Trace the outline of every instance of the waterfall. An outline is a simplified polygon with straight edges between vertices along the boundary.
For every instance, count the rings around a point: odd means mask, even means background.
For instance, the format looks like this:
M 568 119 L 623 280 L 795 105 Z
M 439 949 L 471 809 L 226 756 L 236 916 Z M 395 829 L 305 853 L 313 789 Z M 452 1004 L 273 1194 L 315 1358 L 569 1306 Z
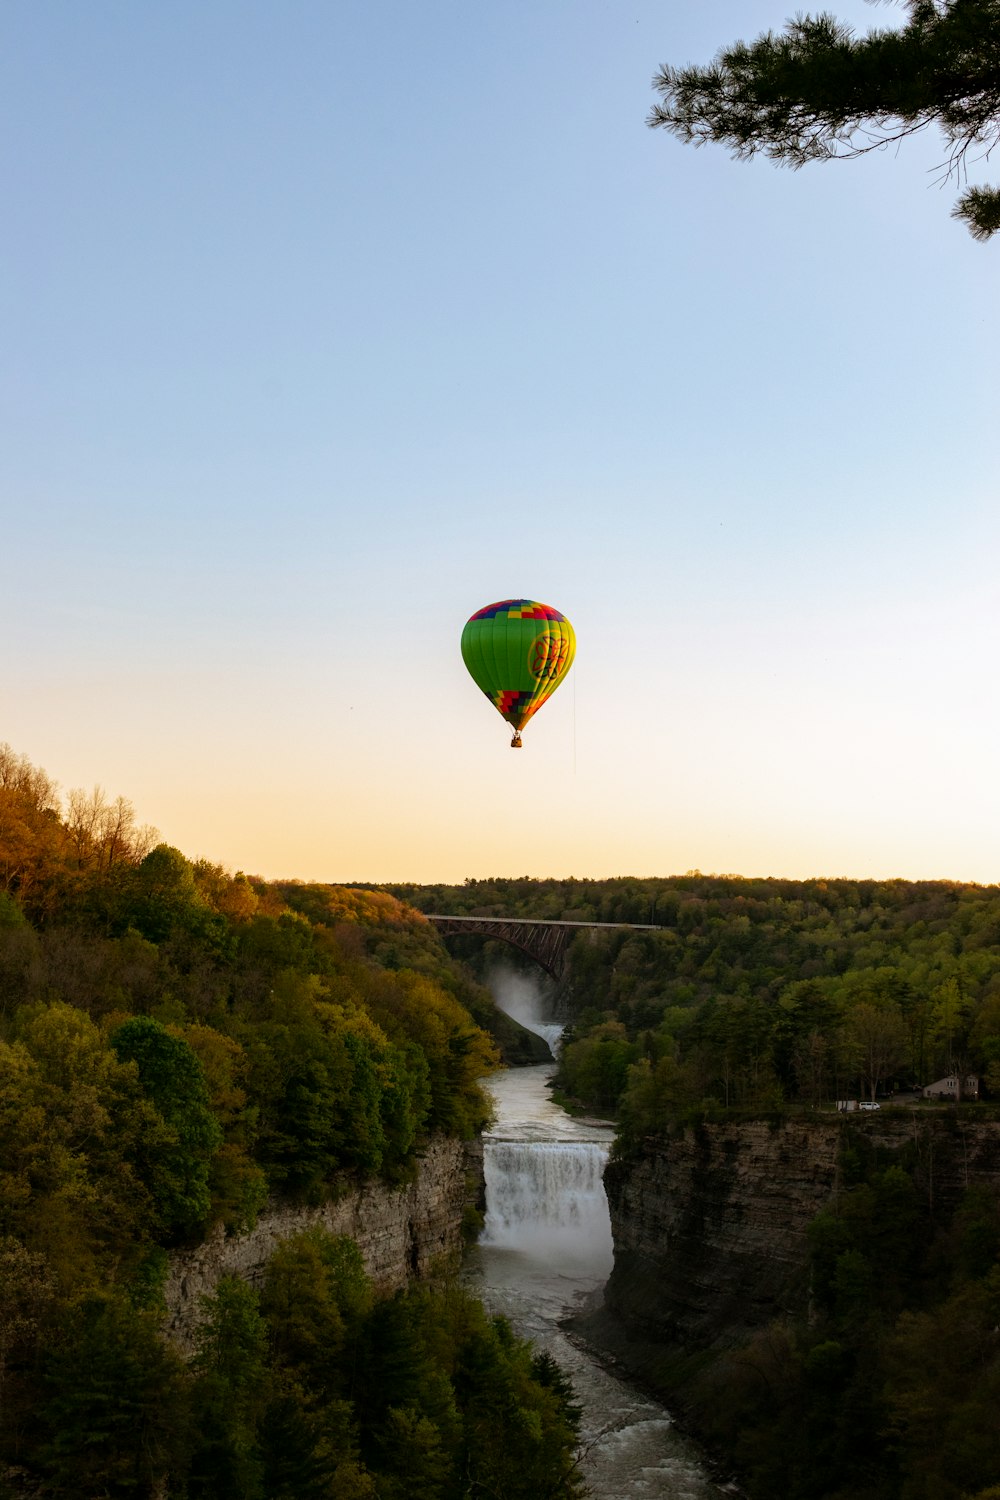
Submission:
M 531 1339 L 536 1349 L 552 1354 L 571 1381 L 582 1412 L 580 1467 L 590 1495 L 599 1500 L 722 1500 L 721 1494 L 686 1448 L 663 1407 L 622 1383 L 562 1331 L 562 1319 L 595 1296 L 612 1268 L 612 1239 L 602 1176 L 614 1131 L 594 1121 L 574 1119 L 553 1102 L 549 1087 L 555 1066 L 546 1064 L 509 1069 L 486 1080 L 495 1105 L 495 1123 L 485 1135 L 486 1221 L 476 1249 L 466 1262 L 462 1277 L 493 1315 L 505 1317 L 519 1336 Z
M 613 1266 L 613 1244 L 603 1176 L 612 1137 L 611 1129 L 575 1121 L 551 1101 L 541 1084 L 550 1082 L 555 1070 L 550 1064 L 513 1070 L 505 1076 L 502 1090 L 506 1103 L 493 1130 L 484 1135 L 486 1219 L 479 1243 L 491 1249 L 509 1251 L 558 1271 L 564 1267 L 603 1282 Z M 554 1055 L 564 1027 L 544 1018 L 552 1013 L 552 986 L 546 981 L 496 964 L 488 980 L 498 1007 L 547 1040 Z
M 545 1019 L 546 1014 L 551 1014 L 554 987 L 545 976 L 536 976 L 517 971 L 502 963 L 496 963 L 487 975 L 487 983 L 499 1008 L 529 1030 L 545 1039 L 554 1057 L 558 1052 L 565 1023 Z
M 608 1153 L 607 1144 L 592 1142 L 549 1142 L 494 1139 L 486 1138 L 484 1159 L 487 1209 L 482 1244 L 550 1258 L 554 1264 L 569 1261 L 578 1269 L 588 1266 L 598 1275 L 609 1274 L 613 1258 L 609 1215 L 602 1179 Z

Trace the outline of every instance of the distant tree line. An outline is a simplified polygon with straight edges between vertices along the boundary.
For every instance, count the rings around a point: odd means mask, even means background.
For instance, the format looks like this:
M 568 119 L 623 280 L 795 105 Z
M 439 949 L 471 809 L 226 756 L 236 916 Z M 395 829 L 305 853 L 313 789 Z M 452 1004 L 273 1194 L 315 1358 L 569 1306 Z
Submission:
M 892 1087 L 923 1086 L 945 1075 L 978 1076 L 984 1094 L 1000 1095 L 1000 888 L 948 882 L 749 879 L 692 874 L 664 880 L 480 880 L 457 887 L 392 888 L 420 910 L 648 925 L 656 931 L 582 931 L 572 942 L 561 998 L 575 1014 L 560 1061 L 560 1086 L 589 1107 L 620 1112 L 623 1131 L 642 1135 L 663 1130 L 693 1111 L 736 1109 L 760 1112 L 819 1105 L 841 1096 L 874 1098 Z

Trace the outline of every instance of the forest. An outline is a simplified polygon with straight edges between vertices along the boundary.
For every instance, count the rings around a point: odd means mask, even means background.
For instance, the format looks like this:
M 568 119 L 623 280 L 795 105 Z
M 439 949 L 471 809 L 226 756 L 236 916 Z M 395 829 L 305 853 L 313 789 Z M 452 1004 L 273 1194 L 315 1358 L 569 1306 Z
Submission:
M 566 1098 L 616 1118 L 618 1160 L 669 1149 L 674 1131 L 703 1131 L 714 1122 L 809 1116 L 850 1095 L 939 1122 L 944 1130 L 1000 1127 L 1000 888 L 948 882 L 748 879 L 692 873 L 666 880 L 473 880 L 460 887 L 391 888 L 414 906 L 455 914 L 643 924 L 633 929 L 580 930 L 569 951 L 566 975 L 550 1002 L 571 1018 L 557 1078 Z M 996 1181 L 970 1181 L 954 1213 L 944 1214 L 921 1185 L 916 1145 L 887 1162 L 844 1117 L 838 1198 L 810 1224 L 808 1277 L 813 1297 L 807 1321 L 777 1320 L 744 1346 L 717 1354 L 664 1351 L 657 1386 L 741 1481 L 752 1500 L 1000 1500 L 1000 1200 Z M 978 1079 L 980 1098 L 948 1102 L 917 1099 L 915 1089 L 948 1075 Z M 484 971 L 512 950 L 474 952 L 473 939 L 450 940 Z
M 206 1307 L 195 1356 L 187 1361 L 162 1336 L 164 1281 L 171 1251 L 250 1227 L 268 1198 L 318 1204 L 371 1179 L 406 1184 L 430 1136 L 474 1137 L 489 1117 L 481 1081 L 501 1060 L 531 1055 L 480 981 L 499 954 L 476 939 L 452 939 L 450 956 L 419 910 L 627 924 L 577 932 L 554 1004 L 570 1019 L 558 1077 L 564 1097 L 617 1120 L 617 1157 L 668 1148 L 672 1133 L 726 1120 L 807 1115 L 853 1095 L 888 1108 L 917 1087 L 954 1073 L 968 1098 L 906 1105 L 951 1120 L 995 1122 L 1000 1081 L 1000 890 L 948 882 L 747 879 L 705 875 L 600 881 L 477 880 L 458 887 L 353 888 L 264 880 L 187 857 L 138 825 L 126 799 L 59 790 L 24 757 L 0 745 L 0 1496 L 252 1500 L 425 1496 L 574 1497 L 578 1408 L 562 1372 L 447 1280 L 386 1297 L 370 1284 L 354 1243 L 315 1230 L 282 1243 L 258 1288 L 224 1278 Z M 811 1315 L 807 1323 L 776 1322 L 747 1346 L 663 1377 L 660 1386 L 756 1500 L 1000 1500 L 1000 1207 L 994 1185 L 972 1182 L 953 1215 L 933 1214 L 906 1154 L 888 1165 L 845 1130 L 839 1199 L 810 1228 Z
M 72 791 L 64 802 L 45 771 L 0 745 L 0 1495 L 66 1497 L 157 1496 L 159 1500 L 346 1500 L 419 1494 L 438 1500 L 478 1493 L 513 1497 L 574 1496 L 576 1407 L 560 1371 L 454 1286 L 418 1286 L 391 1299 L 375 1294 L 353 1242 L 313 1233 L 282 1243 L 259 1292 L 237 1280 L 221 1282 L 207 1310 L 196 1357 L 186 1364 L 160 1334 L 169 1251 L 197 1243 L 217 1225 L 232 1233 L 250 1227 L 269 1195 L 315 1204 L 375 1177 L 392 1185 L 412 1179 L 421 1148 L 434 1133 L 471 1138 L 489 1117 L 481 1081 L 500 1061 L 497 1040 L 517 1046 L 484 989 L 446 954 L 427 923 L 388 894 L 265 881 L 187 857 L 138 825 L 127 799 Z
M 947 882 L 751 879 L 693 873 L 667 880 L 473 880 L 460 887 L 391 887 L 395 894 L 421 910 L 463 915 L 504 915 L 638 926 L 580 931 L 574 938 L 557 1002 L 571 1023 L 560 1061 L 560 1082 L 566 1093 L 588 1106 L 616 1113 L 623 1133 L 648 1134 L 690 1113 L 816 1107 L 847 1096 L 875 1100 L 896 1091 L 915 1090 L 951 1074 L 977 1078 L 981 1098 L 1000 1095 L 1000 888 Z M 471 939 L 462 951 L 482 967 L 499 958 L 498 945 L 478 959 Z

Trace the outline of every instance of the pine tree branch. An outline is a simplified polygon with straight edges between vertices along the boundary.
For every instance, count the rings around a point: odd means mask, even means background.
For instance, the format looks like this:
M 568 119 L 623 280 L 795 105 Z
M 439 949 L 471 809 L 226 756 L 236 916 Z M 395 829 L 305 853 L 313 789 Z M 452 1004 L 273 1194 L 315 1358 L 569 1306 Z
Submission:
M 985 146 L 987 155 L 1000 138 L 1000 0 L 906 0 L 907 23 L 897 30 L 876 30 L 860 38 L 831 15 L 797 16 L 780 34 L 769 31 L 751 43 L 738 42 L 722 50 L 708 67 L 662 67 L 653 82 L 662 99 L 647 117 L 650 127 L 667 129 L 687 144 L 726 144 L 738 160 L 761 154 L 796 169 L 811 161 L 859 157 L 937 124 L 949 145 L 945 176 L 961 177 L 973 146 Z M 990 209 L 991 189 L 978 189 L 964 195 L 955 216 L 967 221 L 978 239 L 996 232 Z

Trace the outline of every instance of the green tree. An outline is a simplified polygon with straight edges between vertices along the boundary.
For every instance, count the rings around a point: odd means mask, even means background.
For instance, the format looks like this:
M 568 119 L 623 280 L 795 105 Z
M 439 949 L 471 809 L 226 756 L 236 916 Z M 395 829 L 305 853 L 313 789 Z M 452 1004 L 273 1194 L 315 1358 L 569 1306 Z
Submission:
M 262 1460 L 257 1433 L 269 1395 L 267 1327 L 259 1311 L 259 1297 L 243 1280 L 223 1277 L 213 1297 L 204 1299 L 208 1319 L 199 1332 L 199 1349 L 194 1364 L 196 1379 L 193 1395 L 199 1435 L 192 1462 L 189 1486 L 191 1495 L 209 1497 L 213 1500 L 260 1500 L 264 1493 Z
M 358 1460 L 351 1404 L 309 1389 L 286 1370 L 279 1370 L 274 1380 L 275 1390 L 261 1429 L 265 1493 L 269 1500 L 375 1500 L 375 1482 Z
M 265 1174 L 251 1159 L 249 1149 L 256 1136 L 258 1110 L 249 1104 L 245 1085 L 249 1064 L 245 1051 L 236 1041 L 205 1025 L 196 1024 L 184 1028 L 183 1038 L 194 1051 L 202 1067 L 211 1109 L 225 1137 L 211 1164 L 210 1186 L 214 1210 L 228 1229 L 237 1231 L 251 1228 L 266 1198 L 267 1186 Z
M 672 1123 L 685 1117 L 699 1102 L 696 1081 L 690 1067 L 669 1053 L 654 1063 L 648 1058 L 641 1058 L 628 1069 L 627 1083 L 620 1101 L 619 1128 L 616 1150 L 628 1149 L 636 1145 L 646 1136 L 663 1135 Z
M 352 1500 L 375 1493 L 358 1460 L 356 1426 L 350 1400 L 356 1381 L 356 1341 L 374 1296 L 356 1242 L 315 1229 L 280 1243 L 269 1264 L 261 1305 L 270 1332 L 270 1350 L 274 1362 L 273 1391 L 261 1431 L 268 1500 L 328 1500 L 332 1495 Z
M 567 1043 L 560 1057 L 559 1081 L 572 1096 L 600 1109 L 615 1109 L 625 1088 L 630 1064 L 636 1060 L 638 1048 L 627 1040 L 625 1025 L 616 1021 L 605 1021 L 581 1039 Z
M 863 1002 L 854 1006 L 845 1019 L 844 1038 L 846 1053 L 873 1102 L 879 1087 L 903 1061 L 906 1052 L 907 1034 L 905 1025 L 897 1006 L 878 1006 Z
M 21 1036 L 13 1043 L 0 1042 L 0 1224 L 33 1249 L 42 1250 L 65 1295 L 74 1295 L 128 1257 L 124 1249 L 132 1239 L 141 1239 L 151 1217 L 151 1199 L 132 1162 L 165 1127 L 150 1104 L 138 1096 L 135 1069 L 119 1060 L 89 1017 L 72 1006 L 57 1002 L 21 1013 Z
M 829 1073 L 830 1047 L 827 1038 L 819 1031 L 813 1030 L 806 1036 L 798 1039 L 794 1049 L 793 1062 L 799 1092 L 814 1108 L 819 1106 L 826 1094 Z
M 944 170 L 950 175 L 964 174 L 973 147 L 987 154 L 1000 137 L 1000 0 L 904 0 L 907 18 L 901 29 L 878 29 L 860 37 L 829 14 L 796 16 L 779 35 L 769 31 L 751 43 L 738 42 L 721 50 L 710 66 L 662 67 L 654 81 L 663 101 L 650 113 L 649 124 L 669 130 L 685 143 L 725 143 L 740 160 L 763 154 L 796 168 L 813 161 L 861 155 L 935 125 L 943 132 L 949 153 Z M 953 212 L 980 241 L 1000 230 L 1000 190 L 976 186 L 963 192 Z
M 179 850 L 161 843 L 146 855 L 133 873 L 124 893 L 124 904 L 119 916 L 120 925 L 134 927 L 148 940 L 159 943 L 179 933 L 188 935 L 208 947 L 212 941 L 222 942 L 226 923 L 209 907 L 196 883 L 193 867 Z
M 933 1038 L 937 1044 L 939 1064 L 945 1072 L 955 1072 L 958 1076 L 959 1093 L 961 1097 L 962 1077 L 965 1065 L 965 1037 L 971 1004 L 970 998 L 964 995 L 958 981 L 953 976 L 943 983 L 932 997 L 932 1010 Z
M 189 1044 L 149 1017 L 136 1017 L 120 1025 L 111 1036 L 111 1045 L 120 1060 L 135 1062 L 142 1088 L 166 1127 L 137 1142 L 142 1174 L 156 1200 L 166 1232 L 188 1233 L 202 1225 L 210 1212 L 209 1176 L 212 1158 L 222 1143 L 222 1132 L 210 1108 L 209 1096 L 201 1063 Z
M 985 1001 L 977 1014 L 970 1039 L 976 1057 L 977 1065 L 984 1072 L 986 1084 L 993 1093 L 1000 1094 L 1000 995 L 992 994 Z
M 903 1495 L 958 1500 L 992 1497 L 1000 1460 L 996 1415 L 1000 1395 L 1000 1265 L 982 1279 L 965 1285 L 932 1312 L 904 1312 L 885 1348 L 886 1397 L 891 1416 L 891 1432 L 904 1482 Z M 961 1349 L 962 1359 L 948 1362 L 941 1354 L 946 1348 Z
M 509 1500 L 573 1500 L 583 1490 L 575 1469 L 576 1415 L 568 1383 L 551 1384 L 548 1367 L 532 1367 L 530 1348 L 516 1339 L 505 1319 L 496 1317 L 486 1325 L 481 1309 L 472 1306 L 466 1311 L 456 1352 L 452 1381 L 464 1428 L 458 1467 L 467 1484 L 465 1493 L 503 1495 Z
M 269 1263 L 261 1307 L 270 1325 L 273 1348 L 281 1361 L 332 1392 L 339 1390 L 341 1376 L 339 1360 L 350 1333 L 357 1328 L 372 1304 L 373 1294 L 357 1244 L 346 1236 L 332 1236 L 320 1227 L 281 1242 Z
M 34 1392 L 32 1379 L 40 1328 L 53 1303 L 55 1288 L 51 1271 L 43 1255 L 29 1251 L 13 1237 L 0 1237 L 0 1441 L 16 1452 L 19 1425 L 28 1417 Z
M 65 1318 L 57 1337 L 49 1338 L 41 1372 L 46 1393 L 40 1418 L 47 1434 L 39 1453 L 49 1493 L 72 1500 L 88 1497 L 132 1497 L 151 1494 L 167 1475 L 185 1467 L 187 1407 L 184 1370 L 179 1356 L 161 1337 L 156 1316 L 134 1309 L 120 1294 L 90 1294 Z

